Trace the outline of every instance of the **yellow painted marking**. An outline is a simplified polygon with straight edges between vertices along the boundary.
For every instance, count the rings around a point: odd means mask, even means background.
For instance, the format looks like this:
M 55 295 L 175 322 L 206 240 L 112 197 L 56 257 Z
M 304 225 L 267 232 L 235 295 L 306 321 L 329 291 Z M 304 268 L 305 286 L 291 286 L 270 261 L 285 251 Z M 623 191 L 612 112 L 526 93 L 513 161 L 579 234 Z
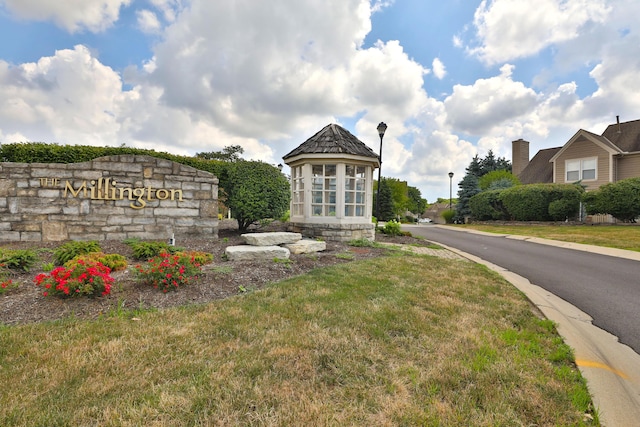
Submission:
M 599 362 L 586 360 L 576 359 L 576 365 L 584 367 L 589 367 L 603 369 L 613 373 L 624 379 L 630 378 L 623 372 L 615 369 L 603 363 Z

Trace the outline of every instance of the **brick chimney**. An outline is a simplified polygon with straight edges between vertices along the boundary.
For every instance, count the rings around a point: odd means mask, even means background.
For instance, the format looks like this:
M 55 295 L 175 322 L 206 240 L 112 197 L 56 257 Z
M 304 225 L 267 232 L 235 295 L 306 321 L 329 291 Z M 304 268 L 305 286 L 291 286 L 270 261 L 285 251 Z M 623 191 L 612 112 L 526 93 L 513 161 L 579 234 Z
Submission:
M 529 142 L 524 140 L 521 138 L 512 142 L 512 173 L 517 176 L 522 172 L 529 163 Z

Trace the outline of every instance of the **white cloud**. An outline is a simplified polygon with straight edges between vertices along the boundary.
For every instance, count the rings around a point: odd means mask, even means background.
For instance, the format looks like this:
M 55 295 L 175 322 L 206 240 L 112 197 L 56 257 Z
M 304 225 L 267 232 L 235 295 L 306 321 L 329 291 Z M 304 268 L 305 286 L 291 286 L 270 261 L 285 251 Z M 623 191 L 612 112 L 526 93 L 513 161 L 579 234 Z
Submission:
M 157 33 L 162 29 L 162 25 L 154 12 L 144 9 L 146 10 L 142 10 L 136 11 L 138 26 L 143 33 L 152 34 Z
M 66 0 L 62 1 L 40 0 L 1 0 L 0 4 L 4 3 L 7 9 L 16 16 L 22 19 L 41 21 L 51 20 L 58 26 L 70 32 L 81 31 L 85 29 L 94 32 L 100 32 L 110 27 L 114 22 L 118 20 L 120 8 L 128 5 L 132 0 Z
M 441 79 L 445 78 L 446 72 L 446 68 L 442 62 L 439 58 L 435 58 L 432 62 L 432 69 L 434 74 L 436 78 Z
M 534 55 L 551 45 L 577 38 L 582 28 L 589 23 L 603 23 L 611 11 L 606 0 L 538 0 L 534 2 L 527 0 L 483 0 L 475 13 L 474 21 L 480 46 L 468 49 L 471 54 L 478 55 L 480 59 L 489 64 L 493 64 Z
M 500 70 L 500 75 L 486 79 L 479 79 L 472 85 L 455 85 L 452 94 L 445 99 L 444 104 L 447 111 L 448 123 L 456 130 L 472 135 L 481 136 L 498 124 L 515 119 L 533 111 L 538 101 L 538 95 L 530 88 L 526 87 L 523 83 L 512 80 L 513 65 L 504 65 Z

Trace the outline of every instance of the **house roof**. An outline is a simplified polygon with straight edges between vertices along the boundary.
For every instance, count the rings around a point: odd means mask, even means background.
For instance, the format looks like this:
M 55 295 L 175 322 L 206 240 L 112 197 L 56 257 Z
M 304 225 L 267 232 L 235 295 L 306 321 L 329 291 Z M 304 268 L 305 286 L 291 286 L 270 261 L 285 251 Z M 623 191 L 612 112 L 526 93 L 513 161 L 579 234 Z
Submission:
M 344 128 L 336 124 L 329 124 L 282 158 L 285 159 L 304 154 L 344 154 L 375 158 L 378 159 L 378 155 L 369 147 Z
M 628 122 L 612 124 L 606 128 L 602 135 L 604 137 L 624 152 L 636 152 L 640 151 L 640 119 Z
M 518 177 L 523 184 L 540 183 L 549 183 L 553 182 L 553 160 L 557 157 L 574 142 L 581 137 L 587 138 L 612 154 L 640 152 L 640 119 L 628 122 L 612 124 L 607 127 L 601 136 L 588 131 L 581 129 L 573 135 L 571 139 L 561 147 L 550 148 L 541 150 L 533 157 L 525 168 Z
M 545 149 L 538 151 L 518 177 L 523 184 L 544 183 L 553 183 L 553 165 L 550 161 L 561 149 L 562 147 Z

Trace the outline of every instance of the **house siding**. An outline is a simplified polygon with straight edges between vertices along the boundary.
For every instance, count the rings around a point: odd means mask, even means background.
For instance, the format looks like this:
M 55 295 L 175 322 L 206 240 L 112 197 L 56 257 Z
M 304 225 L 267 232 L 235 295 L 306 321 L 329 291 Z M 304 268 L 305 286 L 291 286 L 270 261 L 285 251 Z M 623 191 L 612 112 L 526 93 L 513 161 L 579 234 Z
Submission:
M 619 157 L 617 163 L 617 180 L 621 180 L 640 176 L 640 153 L 637 154 L 627 155 L 623 157 Z
M 568 147 L 555 161 L 555 169 L 554 182 L 559 183 L 566 183 L 565 178 L 565 161 L 570 160 L 597 157 L 597 179 L 592 181 L 582 181 L 589 191 L 595 189 L 606 183 L 610 182 L 611 172 L 610 156 L 608 152 L 585 138 L 580 138 Z

